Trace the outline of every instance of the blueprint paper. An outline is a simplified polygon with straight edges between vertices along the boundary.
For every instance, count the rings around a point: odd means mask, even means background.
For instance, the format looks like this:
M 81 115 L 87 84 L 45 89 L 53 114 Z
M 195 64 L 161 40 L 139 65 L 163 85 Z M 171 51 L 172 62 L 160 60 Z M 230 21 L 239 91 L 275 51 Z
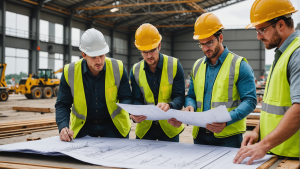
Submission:
M 118 104 L 121 108 L 125 110 L 129 113 L 135 115 L 142 115 L 147 116 L 147 120 L 164 120 L 174 118 L 186 124 L 203 127 L 205 128 L 206 124 L 227 122 L 232 120 L 231 117 L 226 108 L 226 106 L 220 106 L 214 109 L 209 110 L 204 112 L 191 112 L 183 111 L 172 109 L 170 109 L 166 112 L 162 111 L 161 109 L 156 106 L 152 105 L 136 105 L 122 104 Z
M 169 169 L 173 168 L 178 169 L 220 169 L 253 169 L 259 166 L 269 159 L 270 159 L 271 155 L 267 155 L 262 159 L 254 161 L 252 165 L 246 165 L 248 158 L 241 163 L 243 164 L 235 164 L 232 162 L 239 148 L 235 148 L 201 145 L 197 145 L 185 143 L 168 142 L 148 140 L 132 139 L 126 139 L 98 137 L 87 137 L 76 139 L 75 138 L 73 143 L 60 141 L 59 136 L 49 138 L 35 141 L 33 141 L 4 145 L 0 146 L 0 151 L 31 153 L 33 153 L 58 156 L 56 155 L 66 155 L 72 157 L 81 161 L 96 165 L 101 165 L 109 167 L 135 168 L 152 169 Z

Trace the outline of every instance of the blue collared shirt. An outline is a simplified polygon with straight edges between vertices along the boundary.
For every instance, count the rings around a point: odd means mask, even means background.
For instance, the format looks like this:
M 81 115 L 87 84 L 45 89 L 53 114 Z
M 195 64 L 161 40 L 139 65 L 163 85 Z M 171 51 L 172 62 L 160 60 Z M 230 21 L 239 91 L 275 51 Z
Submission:
M 169 103 L 171 103 L 173 107 L 173 109 L 177 109 L 180 110 L 184 104 L 185 91 L 184 80 L 184 76 L 183 69 L 180 63 L 178 62 L 176 75 L 174 79 L 172 90 L 171 99 L 173 100 Z M 154 96 L 155 101 L 155 105 L 157 104 L 160 84 L 163 65 L 163 56 L 160 52 L 159 55 L 159 61 L 156 68 L 155 72 L 153 73 L 150 69 L 147 63 L 145 61 L 145 65 L 144 69 L 146 74 L 147 81 Z M 136 82 L 131 68 L 130 77 L 132 89 L 133 101 L 135 105 L 144 105 L 144 98 L 142 92 L 141 92 L 139 87 Z
M 240 67 L 240 71 L 238 79 L 236 84 L 242 102 L 237 108 L 229 112 L 232 120 L 226 123 L 229 125 L 243 119 L 244 118 L 255 109 L 256 105 L 256 88 L 254 78 L 254 74 L 252 69 L 249 64 L 242 60 Z M 207 57 L 205 58 L 205 62 L 207 66 L 206 72 L 205 83 L 204 95 L 203 110 L 204 111 L 211 109 L 211 102 L 213 85 L 219 71 L 223 63 L 229 52 L 228 47 L 224 46 L 225 49 L 217 61 L 215 65 L 211 64 Z M 194 91 L 194 87 L 192 77 L 190 77 L 190 83 L 189 90 L 187 96 L 185 100 L 185 107 L 189 106 L 193 106 L 196 111 L 196 107 L 197 109 L 196 102 L 196 97 Z
M 290 84 L 290 93 L 292 104 L 296 103 L 300 103 L 300 77 L 299 79 L 300 75 L 300 47 L 296 49 L 290 57 L 287 70 L 287 78 Z M 288 37 L 279 48 L 274 51 L 279 50 L 283 53 L 292 42 L 297 36 L 300 36 L 300 31 L 298 30 L 297 30 Z
M 88 67 L 87 63 L 85 59 L 83 59 L 82 64 L 82 73 L 84 90 L 86 99 L 87 107 L 87 119 L 104 119 L 109 117 L 110 115 L 107 108 L 105 97 L 105 80 L 106 62 L 103 68 L 96 77 L 92 74 Z M 67 83 L 63 73 L 61 77 L 61 80 L 58 93 L 57 100 L 55 105 L 56 111 L 56 120 L 59 130 L 65 127 L 69 127 L 70 113 L 70 109 L 73 103 L 73 99 L 69 85 Z M 118 98 L 120 103 L 128 104 L 132 104 L 132 96 L 128 79 L 126 70 L 124 66 L 123 75 L 121 79 L 120 84 L 118 91 Z

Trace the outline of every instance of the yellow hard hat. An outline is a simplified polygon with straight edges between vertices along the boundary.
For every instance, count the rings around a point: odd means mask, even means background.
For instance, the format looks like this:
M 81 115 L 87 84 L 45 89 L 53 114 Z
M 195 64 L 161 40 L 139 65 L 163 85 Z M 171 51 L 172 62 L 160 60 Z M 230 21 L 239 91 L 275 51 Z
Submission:
M 291 0 L 256 0 L 253 4 L 251 8 L 250 14 L 250 18 L 251 22 L 246 28 L 247 29 L 268 21 L 277 17 L 293 13 L 297 12 L 299 10 L 296 10 L 290 1 Z
M 157 28 L 152 25 L 148 23 L 144 23 L 146 24 L 142 24 L 137 30 L 135 36 L 135 43 L 136 47 L 140 50 L 150 50 L 155 48 L 158 46 L 162 39 L 162 37 L 157 29 Z
M 194 29 L 195 30 L 193 38 L 195 39 L 195 40 L 208 38 L 221 29 L 224 29 L 224 27 L 217 16 L 216 16 L 212 13 L 205 13 L 198 17 L 195 24 Z

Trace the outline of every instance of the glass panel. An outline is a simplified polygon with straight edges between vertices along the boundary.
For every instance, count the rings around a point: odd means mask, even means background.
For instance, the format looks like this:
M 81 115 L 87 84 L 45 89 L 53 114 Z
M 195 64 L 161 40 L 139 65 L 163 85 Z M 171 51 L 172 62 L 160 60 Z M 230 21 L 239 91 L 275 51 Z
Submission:
M 16 30 L 17 27 L 16 22 L 17 24 L 16 17 L 17 19 L 16 13 L 11 12 L 7 11 L 6 12 L 6 35 L 15 36 L 17 35 Z
M 71 62 L 75 62 L 81 58 L 78 56 L 72 56 L 71 58 Z
M 48 54 L 49 53 L 45 52 L 40 51 L 39 54 L 40 54 L 39 63 L 39 68 L 48 68 Z
M 46 42 L 50 41 L 49 40 L 49 22 L 44 20 L 40 20 L 40 40 Z
M 29 37 L 29 17 L 24 15 L 18 14 L 17 15 L 17 35 L 18 37 L 27 38 Z
M 72 28 L 72 46 L 77 46 L 78 48 L 80 41 L 80 29 L 76 28 Z
M 55 23 L 55 43 L 62 44 L 63 44 L 63 25 Z

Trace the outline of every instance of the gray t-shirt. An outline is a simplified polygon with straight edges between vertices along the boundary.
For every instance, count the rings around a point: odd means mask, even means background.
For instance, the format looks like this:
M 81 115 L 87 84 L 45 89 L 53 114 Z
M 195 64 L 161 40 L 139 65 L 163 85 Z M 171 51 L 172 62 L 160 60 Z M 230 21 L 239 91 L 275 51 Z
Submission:
M 300 60 L 300 47 L 293 52 L 293 53 L 290 58 L 288 65 L 287 73 L 287 77 L 289 81 L 290 85 L 290 93 L 292 104 L 296 103 L 300 103 Z M 287 38 L 278 50 L 279 50 L 283 53 L 294 39 L 298 36 L 300 35 L 300 31 L 298 30 L 297 30 Z

